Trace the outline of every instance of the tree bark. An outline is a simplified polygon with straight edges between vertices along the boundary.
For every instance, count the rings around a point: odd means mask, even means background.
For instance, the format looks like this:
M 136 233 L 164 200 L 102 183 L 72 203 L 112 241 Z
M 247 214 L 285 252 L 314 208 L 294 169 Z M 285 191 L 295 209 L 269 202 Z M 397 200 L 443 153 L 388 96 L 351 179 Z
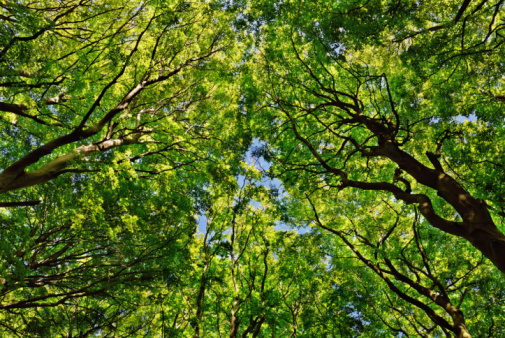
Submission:
M 73 162 L 83 157 L 89 156 L 95 153 L 102 152 L 125 145 L 138 143 L 139 139 L 144 133 L 139 132 L 130 136 L 129 138 L 108 140 L 95 144 L 81 146 L 77 148 L 72 152 L 58 157 L 47 163 L 40 168 L 29 172 L 22 172 L 16 176 L 10 175 L 4 171 L 0 176 L 0 194 L 10 191 L 36 185 L 41 184 L 53 179 L 63 173 L 68 172 L 64 170 Z

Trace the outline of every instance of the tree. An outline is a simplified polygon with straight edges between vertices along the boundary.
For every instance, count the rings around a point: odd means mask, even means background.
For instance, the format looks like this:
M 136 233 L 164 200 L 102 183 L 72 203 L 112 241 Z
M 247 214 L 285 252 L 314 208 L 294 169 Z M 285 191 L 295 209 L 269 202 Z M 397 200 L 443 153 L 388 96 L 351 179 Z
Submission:
M 20 4 L 11 2 L 2 5 L 2 21 L 0 63 L 2 156 L 0 173 L 2 259 L 1 292 L 2 324 L 6 332 L 15 335 L 88 335 L 110 332 L 127 335 L 144 330 L 145 325 L 129 318 L 144 305 L 146 288 L 156 296 L 157 285 L 188 264 L 186 252 L 195 230 L 194 216 L 205 195 L 201 187 L 213 177 L 217 179 L 230 171 L 218 158 L 233 164 L 249 141 L 240 132 L 240 122 L 233 109 L 232 92 L 212 79 L 227 80 L 229 69 L 223 68 L 219 56 L 233 50 L 225 20 L 226 14 L 209 3 L 135 2 L 127 4 L 110 2 L 71 1 Z M 224 136 L 219 130 L 225 119 L 226 123 L 237 127 Z
M 361 288 L 371 301 L 371 306 L 378 317 L 391 330 L 409 336 L 455 335 L 457 337 L 471 337 L 470 327 L 480 326 L 480 332 L 486 331 L 497 334 L 494 321 L 483 323 L 481 318 L 475 318 L 474 298 L 487 297 L 480 292 L 478 285 L 499 283 L 500 275 L 484 262 L 482 256 L 473 254 L 468 244 L 458 243 L 457 239 L 421 224 L 417 208 L 412 215 L 410 208 L 396 208 L 390 199 L 371 201 L 367 198 L 360 198 L 353 194 L 356 204 L 360 204 L 362 217 L 354 218 L 350 207 L 353 203 L 339 197 L 339 206 L 322 208 L 318 211 L 313 201 L 315 197 L 327 199 L 335 197 L 330 194 L 322 193 L 307 197 L 310 205 L 308 212 L 314 223 L 319 227 L 339 237 L 352 252 L 370 271 L 360 273 Z M 378 292 L 373 288 L 375 277 L 369 274 L 377 275 L 389 290 Z M 452 249 L 464 254 L 454 255 L 447 257 L 439 254 Z M 466 267 L 455 272 L 451 267 L 456 265 Z M 486 311 L 485 305 L 480 311 Z
M 40 3 L 9 1 L 0 3 L 0 168 L 0 327 L 9 337 L 86 336 L 254 337 L 501 336 L 505 335 L 503 274 L 505 267 L 503 140 L 503 1 L 308 1 L 178 1 L 156 0 L 123 2 L 94 0 L 47 1 Z
M 388 193 L 404 203 L 417 205 L 421 213 L 431 225 L 443 231 L 467 240 L 487 257 L 500 271 L 505 272 L 505 236 L 496 224 L 503 215 L 496 209 L 502 207 L 501 198 L 471 182 L 476 174 L 461 166 L 466 157 L 460 156 L 462 145 L 475 135 L 481 121 L 460 123 L 455 120 L 461 109 L 472 109 L 477 116 L 482 116 L 482 102 L 464 102 L 450 113 L 439 114 L 432 108 L 448 89 L 443 87 L 433 88 L 432 79 L 426 79 L 429 92 L 419 91 L 416 98 L 397 85 L 404 80 L 403 86 L 417 89 L 415 83 L 425 78 L 416 74 L 403 77 L 413 60 L 402 61 L 403 54 L 388 51 L 389 46 L 361 45 L 345 44 L 342 48 L 350 50 L 347 54 L 331 48 L 339 41 L 331 41 L 318 26 L 307 28 L 296 7 L 291 11 L 286 11 L 286 20 L 276 25 L 272 40 L 284 35 L 284 44 L 275 44 L 265 37 L 264 53 L 259 59 L 263 64 L 263 75 L 268 78 L 267 84 L 260 87 L 265 98 L 261 103 L 264 113 L 257 115 L 258 132 L 270 143 L 270 150 L 279 163 L 273 175 L 285 176 L 288 181 L 293 174 L 300 175 L 300 171 L 324 181 L 328 187 L 335 189 L 353 188 Z M 502 131 L 501 117 L 494 113 L 481 122 L 489 135 L 499 135 Z M 499 159 L 487 160 L 486 154 L 476 153 L 471 162 L 482 164 L 492 172 L 503 166 Z M 451 95 L 466 101 L 468 86 L 454 87 L 449 76 Z M 481 81 L 489 75 L 484 72 L 472 75 L 472 81 Z M 427 102 L 422 101 L 422 95 L 438 98 Z M 494 102 L 484 109 L 500 109 Z M 381 58 L 371 58 L 377 53 L 385 53 Z M 500 49 L 490 57 L 495 58 L 502 53 Z M 486 103 L 489 99 L 487 95 L 479 94 Z M 441 67 L 436 72 L 440 76 L 445 70 Z M 386 31 L 385 35 L 394 33 L 394 29 Z M 499 184 L 493 191 L 502 191 Z M 457 73 L 461 66 L 451 70 Z M 482 154 L 480 161 L 475 158 Z M 440 161 L 443 155 L 444 165 Z
M 182 198 L 169 188 L 184 188 L 181 183 L 155 187 L 146 181 L 122 180 L 118 186 L 100 190 L 96 186 L 106 186 L 111 179 L 106 175 L 83 178 L 79 181 L 60 180 L 43 191 L 44 203 L 32 208 L 15 208 L 1 215 L 2 255 L 2 274 L 0 294 L 2 314 L 2 324 L 6 332 L 22 336 L 31 332 L 43 335 L 53 335 L 63 332 L 69 335 L 91 335 L 95 333 L 119 330 L 118 324 L 136 312 L 143 302 L 142 295 L 151 289 L 154 294 L 158 283 L 170 280 L 170 276 L 187 265 L 188 245 L 192 240 L 194 225 L 190 197 Z M 69 184 L 79 194 L 64 194 Z M 128 330 L 139 330 L 139 322 Z
M 206 142 L 211 138 L 208 126 L 221 113 L 229 113 L 225 104 L 208 106 L 207 101 L 224 93 L 216 90 L 219 86 L 216 76 L 221 76 L 216 55 L 223 54 L 226 46 L 230 47 L 229 30 L 225 25 L 224 12 L 213 10 L 212 5 L 204 2 L 191 4 L 165 2 L 119 4 L 104 2 L 75 1 L 64 4 L 25 5 L 9 4 L 4 9 L 11 19 L 15 14 L 17 19 L 7 20 L 1 57 L 2 95 L 3 146 L 10 151 L 4 153 L 0 181 L 0 194 L 47 182 L 63 174 L 91 172 L 98 170 L 96 162 L 110 166 L 118 149 L 129 146 L 130 153 L 114 160 L 130 162 L 135 170 L 146 175 L 156 174 L 207 158 L 207 154 L 198 155 L 197 148 L 212 149 Z M 168 166 L 157 167 L 156 163 L 165 156 Z

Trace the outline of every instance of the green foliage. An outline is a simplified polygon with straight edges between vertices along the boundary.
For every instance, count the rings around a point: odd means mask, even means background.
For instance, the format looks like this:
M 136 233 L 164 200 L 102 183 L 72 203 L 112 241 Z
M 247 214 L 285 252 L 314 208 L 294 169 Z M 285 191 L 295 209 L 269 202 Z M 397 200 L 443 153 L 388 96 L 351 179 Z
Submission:
M 101 336 L 105 337 L 379 337 L 504 336 L 505 206 L 503 91 L 504 1 L 326 1 L 203 1 L 153 0 L 128 2 L 111 0 L 26 2 L 7 0 L 0 7 L 0 337 Z

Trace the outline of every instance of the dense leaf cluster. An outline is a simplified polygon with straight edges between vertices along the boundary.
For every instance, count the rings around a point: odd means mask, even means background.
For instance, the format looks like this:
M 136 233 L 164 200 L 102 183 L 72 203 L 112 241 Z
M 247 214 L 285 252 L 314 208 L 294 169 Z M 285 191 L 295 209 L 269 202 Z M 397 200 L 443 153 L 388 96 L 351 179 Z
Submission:
M 385 1 L 275 1 L 75 0 L 34 2 L 9 0 L 0 2 L 0 336 L 12 337 L 143 337 L 501 337 L 505 335 L 505 246 L 504 105 L 505 13 L 503 0 Z

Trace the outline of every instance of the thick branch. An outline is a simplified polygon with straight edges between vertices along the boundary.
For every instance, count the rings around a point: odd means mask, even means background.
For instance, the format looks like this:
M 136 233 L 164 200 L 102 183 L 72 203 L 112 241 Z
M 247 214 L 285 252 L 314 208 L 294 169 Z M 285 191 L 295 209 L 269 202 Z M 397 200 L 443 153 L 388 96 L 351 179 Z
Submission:
M 23 201 L 21 202 L 0 202 L 0 207 L 10 207 L 35 206 L 41 203 L 41 201 Z
M 104 152 L 117 147 L 138 143 L 139 139 L 143 134 L 139 132 L 133 135 L 128 138 L 108 140 L 96 144 L 86 145 L 77 148 L 72 152 L 61 156 L 51 161 L 44 165 L 39 169 L 26 173 L 24 172 L 12 180 L 0 190 L 0 192 L 5 192 L 44 183 L 60 175 L 64 169 L 72 163 L 81 158 L 100 152 Z

